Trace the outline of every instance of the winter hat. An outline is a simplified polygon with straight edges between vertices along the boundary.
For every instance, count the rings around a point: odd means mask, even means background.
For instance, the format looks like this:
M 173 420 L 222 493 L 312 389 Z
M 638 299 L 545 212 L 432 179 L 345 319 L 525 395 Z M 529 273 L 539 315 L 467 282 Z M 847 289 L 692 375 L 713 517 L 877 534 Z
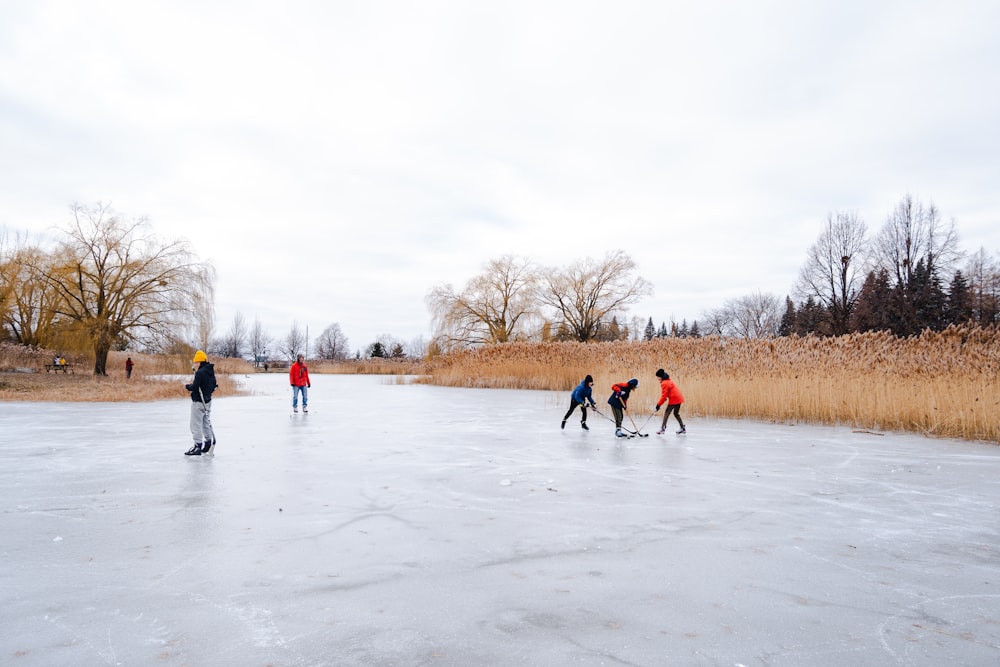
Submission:
M 667 375 L 664 370 L 665 369 L 659 369 L 655 372 L 655 376 L 662 379 Z
M 593 379 L 591 375 L 589 374 L 585 376 L 584 383 L 586 384 L 593 383 Z
M 193 358 L 193 363 L 207 362 L 208 358 L 205 352 L 199 349 L 195 354 Z
M 634 388 L 638 387 L 639 383 L 639 380 L 635 378 L 629 380 L 627 384 L 632 387 Z

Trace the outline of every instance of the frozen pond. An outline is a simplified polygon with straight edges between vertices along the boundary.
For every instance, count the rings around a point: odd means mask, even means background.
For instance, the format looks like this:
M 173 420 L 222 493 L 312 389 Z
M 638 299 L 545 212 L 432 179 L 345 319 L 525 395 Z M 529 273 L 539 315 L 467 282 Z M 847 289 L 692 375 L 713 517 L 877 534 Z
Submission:
M 180 386 L 177 401 L 137 404 L 0 403 L 0 528 L 0 664 L 22 666 L 163 665 L 167 666 L 446 665 L 1000 665 L 1000 446 L 906 435 L 854 433 L 848 428 L 779 425 L 686 417 L 689 434 L 615 440 L 611 424 L 592 414 L 588 433 L 574 419 L 558 429 L 570 394 L 397 385 L 372 376 L 315 376 L 308 415 L 291 415 L 286 375 L 246 379 L 256 396 L 216 399 L 212 415 L 219 441 L 215 457 L 187 457 L 189 403 Z

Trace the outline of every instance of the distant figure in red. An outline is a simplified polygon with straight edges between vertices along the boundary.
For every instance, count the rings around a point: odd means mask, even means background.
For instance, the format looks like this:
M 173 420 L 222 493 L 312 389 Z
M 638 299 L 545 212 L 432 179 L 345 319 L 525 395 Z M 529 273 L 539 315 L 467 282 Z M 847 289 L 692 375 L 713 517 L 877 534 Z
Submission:
M 292 407 L 294 412 L 298 413 L 298 402 L 299 394 L 301 392 L 303 412 L 307 414 L 308 392 L 308 388 L 311 388 L 308 371 L 303 355 L 300 354 L 290 370 L 290 383 L 293 390 Z
M 128 380 L 131 376 L 133 367 L 133 362 L 129 356 L 125 363 L 126 377 Z
M 675 416 L 680 428 L 676 433 L 683 434 L 687 432 L 679 413 L 681 405 L 684 401 L 684 397 L 675 383 L 671 380 L 669 375 L 662 369 L 656 370 L 656 376 L 661 380 L 661 396 L 654 410 L 659 411 L 660 407 L 666 402 L 667 408 L 664 413 L 661 428 L 656 434 L 664 434 L 668 420 L 671 414 Z

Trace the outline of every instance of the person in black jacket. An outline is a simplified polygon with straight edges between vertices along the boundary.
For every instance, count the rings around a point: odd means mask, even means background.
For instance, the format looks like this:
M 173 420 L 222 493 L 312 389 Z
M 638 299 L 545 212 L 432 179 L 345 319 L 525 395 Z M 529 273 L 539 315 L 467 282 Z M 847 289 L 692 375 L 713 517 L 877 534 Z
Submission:
M 214 366 L 208 362 L 207 356 L 204 351 L 198 349 L 193 358 L 193 362 L 198 364 L 193 381 L 184 387 L 191 393 L 192 403 L 190 421 L 190 427 L 195 444 L 184 455 L 195 456 L 211 453 L 216 442 L 210 416 L 212 394 L 217 387 Z

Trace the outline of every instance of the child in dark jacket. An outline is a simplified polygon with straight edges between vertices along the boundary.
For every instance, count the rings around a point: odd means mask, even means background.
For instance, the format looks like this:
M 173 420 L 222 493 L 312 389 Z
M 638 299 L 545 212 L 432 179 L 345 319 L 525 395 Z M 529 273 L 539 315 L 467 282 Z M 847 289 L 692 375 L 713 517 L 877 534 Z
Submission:
M 614 434 L 618 437 L 628 437 L 621 429 L 624 416 L 624 411 L 627 410 L 627 402 L 631 391 L 637 388 L 639 383 L 638 379 L 633 378 L 626 382 L 613 384 L 612 387 L 612 393 L 608 400 L 608 404 L 611 406 L 614 417 L 616 430 Z
M 586 423 L 587 417 L 587 402 L 589 402 L 591 408 L 595 408 L 596 404 L 592 397 L 593 377 L 588 374 L 584 379 L 573 391 L 571 395 L 571 401 L 569 409 L 562 419 L 561 426 L 564 430 L 567 420 L 579 404 L 582 413 L 581 426 L 584 430 L 590 430 Z
M 192 403 L 190 421 L 190 427 L 194 440 L 194 444 L 184 455 L 195 456 L 211 453 L 216 442 L 210 418 L 212 394 L 217 387 L 214 367 L 208 360 L 204 351 L 199 350 L 194 355 L 193 362 L 199 364 L 192 382 L 185 385 L 186 390 L 190 392 Z

